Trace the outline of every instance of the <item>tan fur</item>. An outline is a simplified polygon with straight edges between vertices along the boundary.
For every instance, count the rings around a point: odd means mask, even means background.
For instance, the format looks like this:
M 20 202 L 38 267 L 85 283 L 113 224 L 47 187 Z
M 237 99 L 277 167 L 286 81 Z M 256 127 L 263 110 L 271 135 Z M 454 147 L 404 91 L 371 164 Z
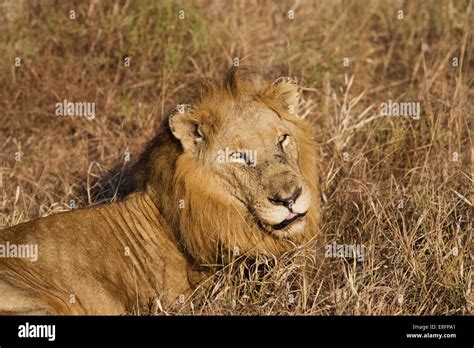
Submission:
M 54 215 L 12 227 L 0 232 L 0 243 L 39 244 L 39 258 L 37 263 L 22 259 L 0 258 L 0 314 L 45 313 L 70 314 L 119 314 L 143 309 L 153 296 L 174 301 L 179 294 L 188 294 L 193 286 L 190 276 L 199 266 L 227 262 L 237 246 L 240 253 L 249 255 L 264 254 L 277 256 L 313 239 L 318 230 L 319 208 L 318 178 L 313 129 L 307 122 L 288 112 L 291 106 L 297 111 L 298 95 L 297 87 L 292 81 L 279 80 L 269 85 L 258 75 L 246 69 L 231 69 L 222 86 L 207 79 L 191 104 L 182 112 L 175 112 L 165 119 L 160 131 L 143 155 L 136 168 L 140 189 L 121 202 Z M 295 202 L 295 209 L 312 200 L 306 215 L 283 229 L 275 230 L 266 221 L 284 213 L 286 208 L 272 205 L 266 196 L 273 194 L 291 194 L 296 186 L 303 187 L 301 196 Z M 215 151 L 230 144 L 254 147 L 262 161 L 253 168 L 234 163 L 222 165 L 215 163 Z M 288 150 L 278 150 L 283 131 L 291 134 Z

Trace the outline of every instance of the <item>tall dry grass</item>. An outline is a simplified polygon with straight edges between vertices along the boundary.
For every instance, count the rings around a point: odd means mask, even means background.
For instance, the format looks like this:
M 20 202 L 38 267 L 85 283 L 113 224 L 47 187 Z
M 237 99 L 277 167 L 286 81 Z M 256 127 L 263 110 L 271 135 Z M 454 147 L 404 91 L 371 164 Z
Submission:
M 249 268 L 239 260 L 223 269 L 197 290 L 193 298 L 167 307 L 157 299 L 152 305 L 152 313 L 183 314 L 392 314 L 472 314 L 473 304 L 472 176 L 474 156 L 472 134 L 473 99 L 472 84 L 472 1 L 245 1 L 13 1 L 0 1 L 0 184 L 2 191 L 1 226 L 7 226 L 68 209 L 72 199 L 79 208 L 98 202 L 90 188 L 113 167 L 124 162 L 124 154 L 128 149 L 132 162 L 155 131 L 162 114 L 185 95 L 188 81 L 196 75 L 219 78 L 236 57 L 274 78 L 285 74 L 298 78 L 303 89 L 302 114 L 316 125 L 320 148 L 323 219 L 317 248 L 296 250 L 276 260 L 259 260 Z M 97 102 L 96 119 L 54 117 L 54 105 L 63 100 Z M 422 114 L 419 120 L 408 117 L 379 117 L 379 105 L 387 100 L 421 102 Z M 365 245 L 365 261 L 324 257 L 324 245 L 332 243 Z M 69 19 L 70 9 L 76 12 L 76 20 Z M 21 58 L 21 67 L 14 66 L 16 57 Z M 179 11 L 184 10 L 185 20 L 178 19 Z M 122 63 L 130 56 L 130 68 Z M 290 10 L 294 11 L 294 19 L 287 18 Z

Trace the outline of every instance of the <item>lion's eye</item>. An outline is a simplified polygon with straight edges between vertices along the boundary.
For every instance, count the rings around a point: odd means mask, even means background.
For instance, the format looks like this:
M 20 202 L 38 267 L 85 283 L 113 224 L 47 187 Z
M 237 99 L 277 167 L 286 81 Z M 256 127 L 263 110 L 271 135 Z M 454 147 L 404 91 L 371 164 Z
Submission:
M 280 136 L 278 140 L 281 147 L 284 148 L 287 146 L 290 140 L 290 136 L 287 134 L 283 134 L 285 135 Z
M 203 141 L 204 139 L 204 135 L 198 125 L 195 125 L 193 131 L 194 129 L 195 142 L 198 143 Z

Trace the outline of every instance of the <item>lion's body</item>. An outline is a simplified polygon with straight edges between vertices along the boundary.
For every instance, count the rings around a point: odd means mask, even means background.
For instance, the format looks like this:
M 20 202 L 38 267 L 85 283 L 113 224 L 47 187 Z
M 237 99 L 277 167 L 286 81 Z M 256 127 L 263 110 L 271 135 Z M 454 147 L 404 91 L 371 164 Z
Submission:
M 124 201 L 55 215 L 12 227 L 0 232 L 0 244 L 38 244 L 38 262 L 15 258 L 0 258 L 0 313 L 117 314 L 139 310 L 154 296 L 172 300 L 191 289 L 193 283 L 189 277 L 199 265 L 227 262 L 238 247 L 239 254 L 264 254 L 276 256 L 312 240 L 317 233 L 319 216 L 319 198 L 314 136 L 311 127 L 307 122 L 287 113 L 279 100 L 293 91 L 287 83 L 260 87 L 240 78 L 233 70 L 222 87 L 212 83 L 194 106 L 194 112 L 166 118 L 158 134 L 148 147 L 138 164 L 141 187 Z M 261 161 L 254 168 L 233 163 L 228 167 L 214 161 L 215 151 L 231 145 L 255 148 Z M 281 132 L 291 134 L 291 140 L 279 141 Z M 239 125 L 233 125 L 232 117 L 244 119 Z M 291 201 L 284 197 L 293 194 Z
M 23 258 L 0 259 L 0 310 L 2 314 L 28 313 L 35 314 L 47 313 L 70 314 L 121 314 L 127 312 L 136 312 L 144 307 L 152 296 L 165 295 L 173 299 L 189 290 L 187 275 L 188 262 L 165 232 L 166 227 L 153 210 L 153 203 L 143 194 L 129 196 L 124 202 L 114 203 L 98 207 L 57 214 L 15 226 L 1 232 L 0 240 L 19 245 L 34 244 L 38 245 L 38 260 L 34 262 Z

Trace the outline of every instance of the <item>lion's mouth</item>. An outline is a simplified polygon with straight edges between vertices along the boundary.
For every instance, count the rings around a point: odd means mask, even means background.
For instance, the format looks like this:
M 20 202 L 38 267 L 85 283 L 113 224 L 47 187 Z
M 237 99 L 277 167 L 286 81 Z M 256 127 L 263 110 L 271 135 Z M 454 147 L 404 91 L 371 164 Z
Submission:
M 283 229 L 294 222 L 298 220 L 306 215 L 306 212 L 302 214 L 296 213 L 291 213 L 286 219 L 279 223 L 271 226 L 275 230 L 279 230 Z
M 268 232 L 271 232 L 271 230 L 280 231 L 284 229 L 290 225 L 302 219 L 307 213 L 307 211 L 303 213 L 298 213 L 292 212 L 288 215 L 286 219 L 279 223 L 273 225 L 266 223 L 261 219 L 259 217 L 255 210 L 252 206 L 248 205 L 241 199 L 238 196 L 234 195 L 235 198 L 246 207 L 253 217 L 255 222 L 259 227 Z

